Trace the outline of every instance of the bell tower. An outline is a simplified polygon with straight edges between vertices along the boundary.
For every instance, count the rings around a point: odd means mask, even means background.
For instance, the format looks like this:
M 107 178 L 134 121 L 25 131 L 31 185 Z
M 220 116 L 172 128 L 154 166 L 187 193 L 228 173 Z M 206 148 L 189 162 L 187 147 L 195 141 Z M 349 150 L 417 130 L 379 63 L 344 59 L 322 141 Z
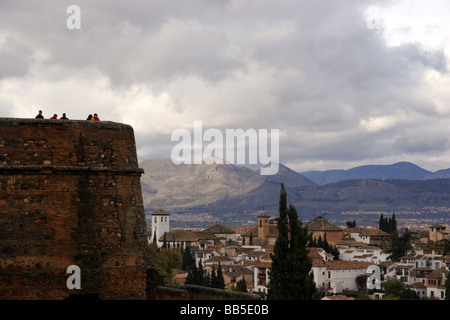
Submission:
M 269 221 L 270 215 L 264 213 L 257 216 L 258 220 L 258 241 L 260 241 L 261 245 L 267 245 L 268 241 L 267 238 L 269 234 Z
M 152 229 L 151 237 L 148 241 L 153 242 L 154 238 L 159 248 L 163 245 L 163 241 L 159 241 L 162 236 L 167 232 L 168 233 L 170 229 L 170 213 L 162 209 L 160 209 L 151 213 Z

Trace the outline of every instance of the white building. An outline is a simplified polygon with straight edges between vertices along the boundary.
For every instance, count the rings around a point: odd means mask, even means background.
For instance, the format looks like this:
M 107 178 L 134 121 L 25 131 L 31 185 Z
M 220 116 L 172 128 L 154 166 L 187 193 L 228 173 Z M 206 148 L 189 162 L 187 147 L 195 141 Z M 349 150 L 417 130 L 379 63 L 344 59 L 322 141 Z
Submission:
M 170 213 L 162 209 L 160 209 L 151 213 L 151 219 L 152 223 L 151 230 L 151 236 L 149 239 L 149 243 L 154 241 L 156 239 L 157 246 L 160 247 L 163 245 L 163 240 L 160 239 L 164 234 L 166 231 L 168 234 L 170 227 Z
M 344 291 L 345 290 L 358 290 L 358 284 L 356 280 L 358 276 L 362 276 L 367 274 L 367 268 L 373 264 L 369 262 L 347 261 L 335 260 L 321 261 L 318 259 L 314 259 L 312 270 L 315 284 L 319 288 L 323 287 L 326 292 L 336 294 Z
M 342 260 L 351 261 L 370 262 L 374 264 L 378 264 L 386 260 L 389 255 L 388 253 L 383 253 L 382 249 L 374 246 L 360 246 L 355 248 L 351 248 L 342 246 L 339 249 L 339 259 Z

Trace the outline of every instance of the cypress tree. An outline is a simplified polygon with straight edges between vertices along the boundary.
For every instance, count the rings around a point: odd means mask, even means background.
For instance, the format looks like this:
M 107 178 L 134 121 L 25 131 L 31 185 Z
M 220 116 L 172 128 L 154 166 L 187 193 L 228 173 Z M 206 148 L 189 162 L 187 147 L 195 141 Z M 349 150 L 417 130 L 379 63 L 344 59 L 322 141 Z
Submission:
M 204 286 L 211 287 L 211 276 L 209 272 L 205 271 L 204 275 L 203 284 Z
M 165 249 L 167 248 L 166 233 L 164 233 L 163 244 L 162 248 Z
M 194 266 L 195 266 L 195 260 L 190 251 L 189 247 L 188 245 L 184 251 L 182 258 L 182 262 L 181 269 L 184 271 L 186 271 L 189 267 Z
M 274 251 L 270 255 L 272 261 L 270 273 L 270 281 L 268 287 L 268 299 L 282 300 L 285 299 L 290 281 L 290 277 L 287 263 L 287 259 L 289 249 L 288 228 L 288 218 L 287 195 L 285 189 L 284 184 L 281 184 L 281 189 L 279 203 L 279 216 L 277 219 L 278 236 L 274 245 Z
M 217 274 L 217 287 L 215 288 L 224 289 L 225 289 L 225 283 L 224 279 L 220 262 L 219 262 Z
M 213 268 L 211 272 L 210 283 L 211 281 L 211 287 L 216 288 L 218 287 L 217 278 L 216 273 L 214 265 Z
M 322 248 L 323 248 L 323 241 L 321 235 L 319 235 L 317 242 L 317 247 Z
M 390 222 L 390 232 L 391 234 L 395 232 L 397 232 L 397 225 L 395 215 L 395 213 L 393 213 L 392 218 Z
M 379 221 L 379 229 L 383 231 L 385 231 L 384 220 L 383 214 L 381 214 Z
M 187 274 L 185 283 L 188 284 L 198 284 L 198 270 L 195 264 L 195 263 L 192 265 L 188 266 L 187 270 Z
M 288 273 L 290 276 L 289 288 L 285 299 L 290 300 L 311 300 L 318 299 L 318 291 L 314 282 L 311 270 L 312 266 L 312 262 L 308 255 L 307 245 L 308 239 L 308 233 L 307 226 L 303 227 L 301 222 L 298 218 L 298 214 L 296 208 L 292 205 L 289 206 L 290 246 L 287 257 L 288 265 Z
M 238 288 L 240 292 L 248 292 L 247 290 L 247 286 L 245 281 L 245 277 L 243 277 L 241 281 L 240 279 L 237 283 L 237 288 Z
M 202 262 L 200 259 L 199 263 L 199 267 L 198 265 L 197 271 L 196 284 L 201 286 L 205 285 L 204 272 L 203 265 L 202 267 Z
M 324 235 L 323 245 L 322 247 L 326 252 L 330 252 L 330 248 L 331 249 L 328 242 L 326 238 L 326 232 Z

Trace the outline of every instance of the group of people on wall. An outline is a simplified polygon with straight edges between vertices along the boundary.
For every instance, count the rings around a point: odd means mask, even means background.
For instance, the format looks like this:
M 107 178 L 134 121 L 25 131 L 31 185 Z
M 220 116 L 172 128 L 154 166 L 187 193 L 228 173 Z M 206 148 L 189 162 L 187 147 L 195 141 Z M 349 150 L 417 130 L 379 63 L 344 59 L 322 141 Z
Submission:
M 94 113 L 94 115 L 90 114 L 86 120 L 93 121 L 100 121 L 100 119 L 97 114 L 98 113 Z M 34 118 L 37 119 L 44 119 L 44 118 L 42 110 L 39 110 L 38 115 Z M 63 113 L 62 117 L 60 118 L 59 119 L 68 120 L 70 119 L 68 117 L 67 119 L 66 113 Z M 57 117 L 58 117 L 57 114 L 55 114 L 49 119 L 58 119 Z

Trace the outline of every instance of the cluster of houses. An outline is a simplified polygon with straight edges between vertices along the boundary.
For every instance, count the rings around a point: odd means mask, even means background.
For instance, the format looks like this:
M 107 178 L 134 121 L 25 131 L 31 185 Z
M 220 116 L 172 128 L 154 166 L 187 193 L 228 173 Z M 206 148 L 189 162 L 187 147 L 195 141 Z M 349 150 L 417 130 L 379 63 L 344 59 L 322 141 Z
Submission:
M 420 298 L 445 299 L 445 282 L 449 274 L 450 256 L 442 256 L 430 250 L 415 248 L 414 252 L 403 257 L 397 262 L 391 261 L 383 250 L 390 244 L 390 235 L 378 229 L 361 227 L 341 228 L 330 223 L 324 219 L 317 219 L 307 225 L 314 239 L 326 239 L 329 245 L 336 247 L 340 251 L 338 260 L 321 248 L 309 248 L 309 255 L 312 261 L 312 271 L 317 288 L 329 299 L 352 299 L 342 293 L 354 292 L 366 286 L 365 278 L 372 276 L 371 266 L 378 266 L 381 283 L 390 279 L 397 278 L 417 293 Z M 201 263 L 205 271 L 217 270 L 220 262 L 226 286 L 233 287 L 239 281 L 244 279 L 249 292 L 258 292 L 267 293 L 267 286 L 270 280 L 269 273 L 271 266 L 271 253 L 277 237 L 276 221 L 267 214 L 257 215 L 257 225 L 244 233 L 239 234 L 227 227 L 217 224 L 201 231 L 185 230 L 170 230 L 169 226 L 170 214 L 162 209 L 152 212 L 152 230 L 148 241 L 156 240 L 160 247 L 165 242 L 168 247 L 189 247 L 198 265 Z M 428 239 L 449 238 L 444 226 L 430 226 Z M 181 271 L 174 276 L 173 281 L 183 283 L 187 274 Z M 380 290 L 376 290 L 373 297 L 380 298 L 385 294 Z

